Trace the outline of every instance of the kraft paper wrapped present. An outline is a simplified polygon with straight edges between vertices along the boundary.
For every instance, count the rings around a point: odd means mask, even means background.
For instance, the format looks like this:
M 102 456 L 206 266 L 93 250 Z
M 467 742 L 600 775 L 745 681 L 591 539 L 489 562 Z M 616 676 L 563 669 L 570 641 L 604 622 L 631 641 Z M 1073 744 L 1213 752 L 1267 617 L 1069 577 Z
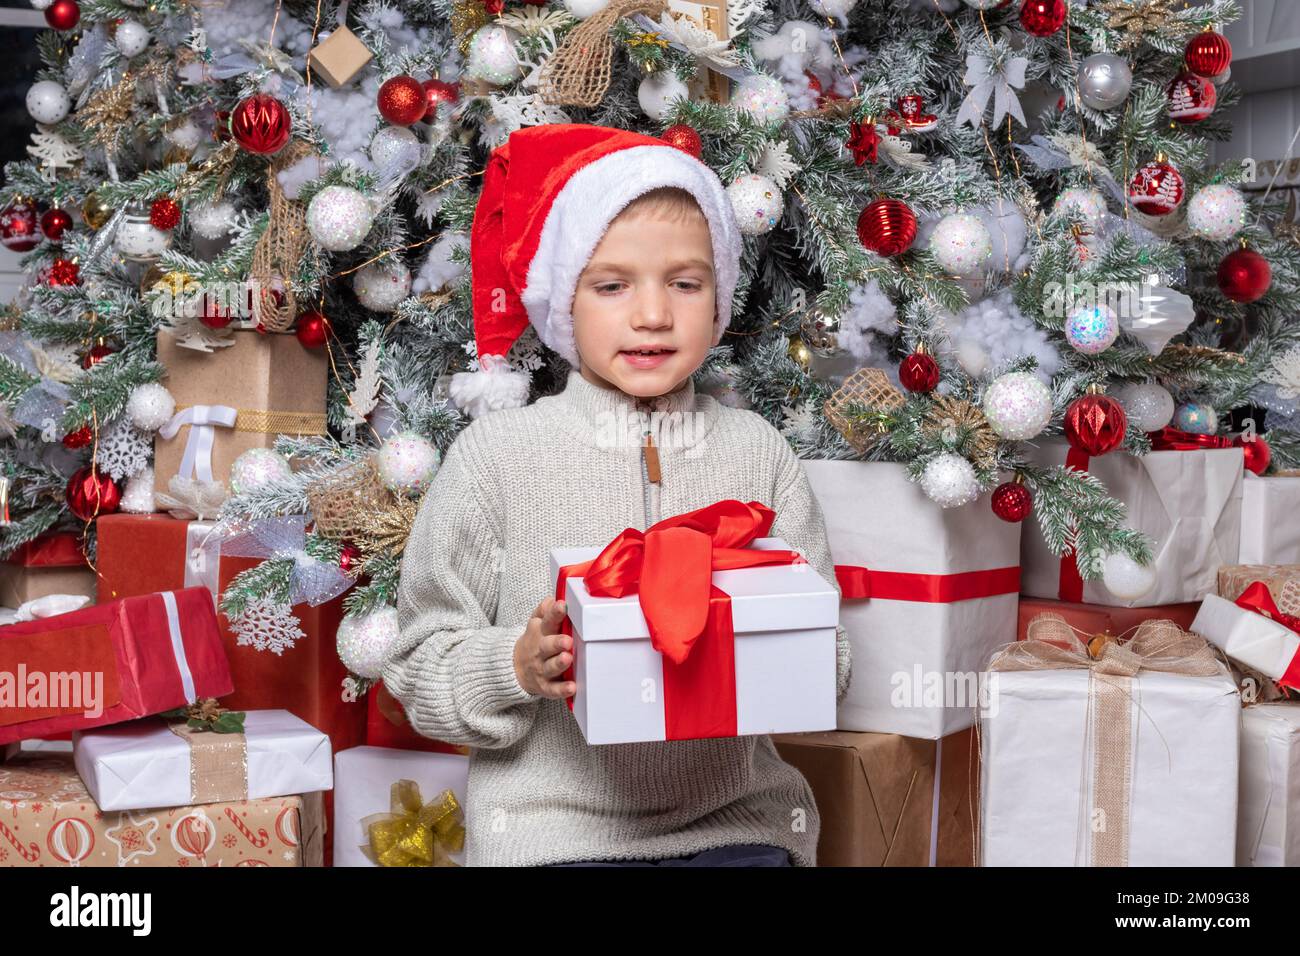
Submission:
M 318 435 L 326 432 L 325 404 L 328 360 L 322 351 L 304 348 L 292 334 L 266 334 L 240 329 L 232 332 L 233 345 L 209 353 L 179 346 L 171 333 L 162 330 L 158 336 L 158 361 L 168 369 L 165 384 L 177 403 L 174 417 L 155 436 L 155 488 L 165 493 L 173 476 L 228 483 L 231 464 L 240 454 L 253 448 L 272 448 L 277 435 Z
M 1156 619 L 1170 620 L 1184 629 L 1193 629 L 1192 624 L 1201 606 L 1200 601 L 1154 607 L 1123 607 L 1085 604 L 1048 599 L 1022 597 L 1019 602 L 1017 640 L 1025 640 L 1029 622 L 1041 613 L 1050 612 L 1059 614 L 1077 631 L 1091 635 L 1108 633 L 1116 637 L 1125 636 L 1144 621 Z
M 838 706 L 838 728 L 937 739 L 974 725 L 978 700 L 977 679 L 995 649 L 1015 639 L 1020 575 L 1018 527 L 998 519 L 991 511 L 987 494 L 961 508 L 943 509 L 926 497 L 900 464 L 809 460 L 802 463 L 826 518 L 827 534 L 843 595 L 840 617 L 852 644 L 853 671 L 848 693 Z
M 24 755 L 0 766 L 0 867 L 320 867 L 325 820 L 320 793 L 162 809 L 101 811 L 79 778 L 70 755 Z
M 817 866 L 974 866 L 974 835 L 978 821 L 976 809 L 979 782 L 978 757 L 973 727 L 936 741 L 885 734 L 840 731 L 772 735 L 779 755 L 803 774 L 812 788 L 820 819 Z
M 1218 574 L 1217 595 L 1234 602 L 1255 582 L 1263 583 L 1280 609 L 1287 614 L 1300 615 L 1300 564 L 1285 565 L 1231 565 L 1220 568 Z
M 308 58 L 312 71 L 324 77 L 331 88 L 336 89 L 351 81 L 374 57 L 361 40 L 344 25 L 340 24 L 333 28 L 328 37 L 310 51 Z
M 1245 708 L 1242 717 L 1237 866 L 1300 867 L 1300 703 L 1264 703 Z
M 1300 690 L 1300 618 L 1281 612 L 1264 582 L 1255 582 L 1233 602 L 1214 595 L 1207 595 L 1192 626 L 1193 630 L 1207 639 L 1234 660 L 1274 680 L 1283 687 Z
M 16 608 L 29 601 L 56 594 L 83 595 L 94 600 L 96 593 L 96 577 L 81 548 L 78 536 L 67 531 L 42 536 L 19 547 L 0 564 L 0 607 Z
M 193 805 L 309 793 L 332 789 L 332 760 L 328 737 L 285 710 L 247 711 L 243 733 L 194 732 L 179 721 L 149 719 L 73 734 L 75 768 L 102 811 Z
M 1237 562 L 1244 565 L 1280 565 L 1300 563 L 1300 476 L 1260 476 L 1247 472 L 1243 478 L 1241 542 Z
M 464 822 L 471 810 L 465 805 L 469 766 L 467 756 L 362 746 L 335 754 L 334 866 L 345 867 L 464 865 Z M 385 842 L 385 837 L 404 827 L 408 832 L 427 829 L 424 845 L 432 848 L 431 856 L 417 860 Z M 379 825 L 372 835 L 371 824 Z
M 1153 451 L 1140 458 L 1118 451 L 1092 458 L 1060 441 L 1049 441 L 1032 448 L 1029 455 L 1040 467 L 1065 465 L 1094 475 L 1127 510 L 1125 526 L 1145 533 L 1154 541 L 1156 583 L 1148 593 L 1133 599 L 1117 598 L 1099 580 L 1082 581 L 1072 554 L 1062 558 L 1049 551 L 1036 522 L 1024 521 L 1022 548 L 1024 570 L 1022 593 L 1035 597 L 1114 606 L 1154 606 L 1197 601 L 1214 591 L 1218 567 L 1236 562 L 1240 547 L 1243 458 L 1241 448 Z
M 199 587 L 122 599 L 43 619 L 0 627 L 0 743 L 113 724 L 188 705 L 198 698 L 228 696 L 233 688 L 229 666 L 219 636 L 211 594 Z
M 621 557 L 620 545 L 636 541 L 641 532 L 629 530 L 605 548 L 563 548 L 551 552 L 551 573 L 556 597 L 567 601 L 565 632 L 574 635 L 572 675 L 578 691 L 567 701 L 588 744 L 690 739 L 831 729 L 835 723 L 836 645 L 839 593 L 779 538 L 744 536 L 749 547 L 712 547 L 711 581 L 683 583 L 685 559 L 665 544 L 660 567 Z M 676 660 L 671 634 L 682 620 L 704 621 L 704 631 Z M 599 595 L 624 576 L 640 576 L 639 592 L 620 597 Z M 758 526 L 771 527 L 757 512 L 771 510 L 731 501 L 670 520 L 735 508 L 752 510 Z M 669 636 L 662 654 L 651 637 L 651 623 L 657 621 L 660 634 Z M 708 554 L 694 566 L 708 571 Z M 698 600 L 698 618 L 688 609 Z
M 1203 639 L 1164 622 L 1145 621 L 1129 643 L 1085 642 L 1061 619 L 1048 614 L 1035 621 L 1028 640 L 1009 645 L 990 665 L 990 707 L 981 717 L 981 862 L 987 866 L 1233 866 L 1236 854 L 1238 744 L 1241 704 L 1235 685 L 1213 650 Z

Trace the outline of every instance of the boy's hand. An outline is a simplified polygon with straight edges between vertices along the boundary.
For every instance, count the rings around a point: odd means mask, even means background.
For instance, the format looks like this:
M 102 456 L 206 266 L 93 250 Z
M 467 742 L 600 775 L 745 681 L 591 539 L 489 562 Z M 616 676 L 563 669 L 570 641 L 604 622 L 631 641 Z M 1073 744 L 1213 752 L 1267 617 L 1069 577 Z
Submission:
M 573 638 L 558 632 L 566 613 L 565 602 L 548 596 L 538 606 L 514 648 L 514 665 L 518 683 L 526 692 L 546 697 L 564 699 L 576 694 L 576 682 L 561 680 L 562 675 L 573 661 Z

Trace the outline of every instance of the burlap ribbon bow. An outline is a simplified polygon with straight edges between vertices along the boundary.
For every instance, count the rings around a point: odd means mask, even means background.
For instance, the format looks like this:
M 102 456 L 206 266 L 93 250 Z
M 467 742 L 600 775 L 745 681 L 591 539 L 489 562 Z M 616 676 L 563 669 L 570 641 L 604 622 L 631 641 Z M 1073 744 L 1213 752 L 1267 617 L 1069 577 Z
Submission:
M 1185 632 L 1171 620 L 1145 620 L 1127 642 L 1108 634 L 1088 636 L 1072 627 L 1062 616 L 1049 612 L 1035 616 L 1028 624 L 1027 639 L 1007 646 L 990 662 L 989 670 L 1005 672 L 1086 668 L 1089 672 L 1088 727 L 1092 737 L 1092 751 L 1091 862 L 1092 866 L 1128 866 L 1129 810 L 1133 770 L 1131 713 L 1132 681 L 1142 670 L 1202 677 L 1228 674 L 1212 645 L 1196 634 Z

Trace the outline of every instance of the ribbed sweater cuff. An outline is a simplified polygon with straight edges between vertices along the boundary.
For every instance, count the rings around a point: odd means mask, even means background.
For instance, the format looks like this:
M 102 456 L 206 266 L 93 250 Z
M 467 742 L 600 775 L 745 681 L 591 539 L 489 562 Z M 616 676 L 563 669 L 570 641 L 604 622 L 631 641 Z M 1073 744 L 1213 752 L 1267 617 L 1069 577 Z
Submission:
M 456 692 L 467 712 L 490 713 L 541 698 L 522 688 L 518 681 L 513 660 L 514 647 L 523 629 L 508 627 L 491 627 L 478 630 L 465 647 L 463 656 L 454 678 L 460 686 Z M 421 682 L 421 698 L 432 687 Z

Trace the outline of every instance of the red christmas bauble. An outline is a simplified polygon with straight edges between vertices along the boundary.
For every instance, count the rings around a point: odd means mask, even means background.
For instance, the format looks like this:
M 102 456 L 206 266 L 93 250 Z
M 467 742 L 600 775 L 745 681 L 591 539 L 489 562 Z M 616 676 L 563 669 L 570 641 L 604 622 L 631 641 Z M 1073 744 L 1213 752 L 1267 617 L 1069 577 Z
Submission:
M 681 150 L 699 160 L 702 155 L 702 141 L 698 132 L 690 126 L 685 124 L 675 124 L 664 130 L 660 137 L 662 141 Z
M 99 363 L 115 352 L 115 350 L 108 346 L 103 344 L 98 344 L 91 347 L 83 358 L 82 365 L 83 369 L 88 369 Z
M 332 327 L 327 317 L 319 311 L 312 310 L 300 314 L 296 320 L 295 334 L 299 342 L 306 348 L 319 348 L 325 346 Z
M 882 256 L 894 256 L 906 251 L 915 239 L 917 228 L 917 221 L 914 212 L 902 201 L 891 199 L 879 199 L 868 204 L 859 215 L 857 230 L 860 241 L 865 248 Z
M 346 573 L 352 571 L 354 567 L 359 566 L 361 558 L 361 552 L 355 545 L 349 542 L 345 542 L 340 549 L 339 564 L 340 569 Z
M 37 209 L 34 203 L 23 199 L 16 199 L 0 215 L 0 242 L 6 248 L 16 252 L 27 252 L 39 245 L 42 238 L 37 217 Z
M 205 295 L 202 311 L 199 317 L 200 324 L 213 329 L 226 328 L 233 320 L 233 316 L 228 308 L 224 308 L 214 301 L 209 301 Z
M 1258 300 L 1267 292 L 1271 284 L 1271 267 L 1267 259 L 1254 250 L 1243 248 L 1232 252 L 1222 260 L 1217 273 L 1218 286 L 1225 297 L 1237 303 L 1250 303 Z
M 1191 38 L 1185 48 L 1185 64 L 1190 71 L 1202 77 L 1212 78 L 1225 72 L 1230 65 L 1232 57 L 1231 45 L 1225 36 L 1213 31 L 1204 31 Z
M 1122 443 L 1127 426 L 1127 416 L 1121 404 L 1113 398 L 1099 394 L 1087 394 L 1075 400 L 1067 410 L 1064 422 L 1064 431 L 1071 446 L 1094 457 L 1104 455 L 1118 447 Z
M 246 151 L 260 155 L 269 155 L 277 152 L 287 144 L 291 136 L 292 119 L 287 108 L 275 97 L 265 93 L 256 93 L 239 102 L 230 115 L 229 125 L 232 138 Z
M 72 226 L 72 216 L 63 209 L 55 207 L 48 210 L 41 216 L 40 227 L 46 238 L 53 242 L 60 242 L 66 230 Z
M 1174 78 L 1167 90 L 1170 117 L 1183 125 L 1202 121 L 1210 116 L 1216 104 L 1217 96 L 1215 86 L 1210 80 L 1190 72 L 1184 71 Z
M 86 425 L 69 433 L 63 437 L 62 443 L 66 448 L 75 450 L 89 445 L 93 440 L 93 432 L 90 426 Z
M 52 29 L 63 31 L 70 30 L 76 26 L 80 18 L 80 7 L 74 0 L 55 0 L 44 12 L 47 23 Z
M 1025 0 L 1020 11 L 1020 18 L 1023 28 L 1032 35 L 1042 37 L 1053 35 L 1064 25 L 1068 12 L 1068 0 Z
M 504 8 L 504 0 L 485 0 L 484 4 L 484 8 L 487 13 L 492 16 L 499 15 Z
M 940 369 L 937 363 L 928 353 L 916 352 L 904 359 L 899 368 L 899 378 L 902 385 L 909 391 L 919 393 L 929 393 L 940 383 Z
M 1033 512 L 1033 494 L 1025 485 L 1011 481 L 999 485 L 994 491 L 991 498 L 991 507 L 994 514 L 1003 521 L 1014 523 L 1022 521 Z
M 69 508 L 76 517 L 87 522 L 100 514 L 112 513 L 118 510 L 121 494 L 116 484 L 110 476 L 88 465 L 75 472 L 70 478 L 66 489 L 65 496 Z
M 438 105 L 442 103 L 455 104 L 459 99 L 459 86 L 455 83 L 449 83 L 436 78 L 432 78 L 422 83 L 426 105 L 425 119 L 431 121 L 435 119 Z
M 1267 470 L 1271 461 L 1271 449 L 1264 439 L 1257 436 L 1253 440 L 1240 442 L 1244 455 L 1244 467 L 1256 475 L 1263 476 Z
M 46 281 L 49 286 L 72 286 L 80 284 L 79 269 L 78 263 L 62 258 L 57 258 L 51 264 L 46 275 Z
M 169 197 L 160 197 L 151 203 L 149 220 L 152 226 L 157 229 L 164 231 L 168 231 L 174 228 L 179 224 L 181 217 L 181 209 L 178 203 Z
M 1141 167 L 1130 181 L 1128 195 L 1133 206 L 1146 215 L 1157 216 L 1167 215 L 1176 210 L 1183 200 L 1185 193 L 1185 182 L 1182 176 L 1172 165 L 1165 161 L 1153 161 Z
M 406 75 L 399 75 L 384 82 L 378 91 L 377 104 L 380 113 L 386 121 L 395 126 L 408 126 L 422 119 L 428 110 L 429 105 L 423 85 L 413 77 Z

